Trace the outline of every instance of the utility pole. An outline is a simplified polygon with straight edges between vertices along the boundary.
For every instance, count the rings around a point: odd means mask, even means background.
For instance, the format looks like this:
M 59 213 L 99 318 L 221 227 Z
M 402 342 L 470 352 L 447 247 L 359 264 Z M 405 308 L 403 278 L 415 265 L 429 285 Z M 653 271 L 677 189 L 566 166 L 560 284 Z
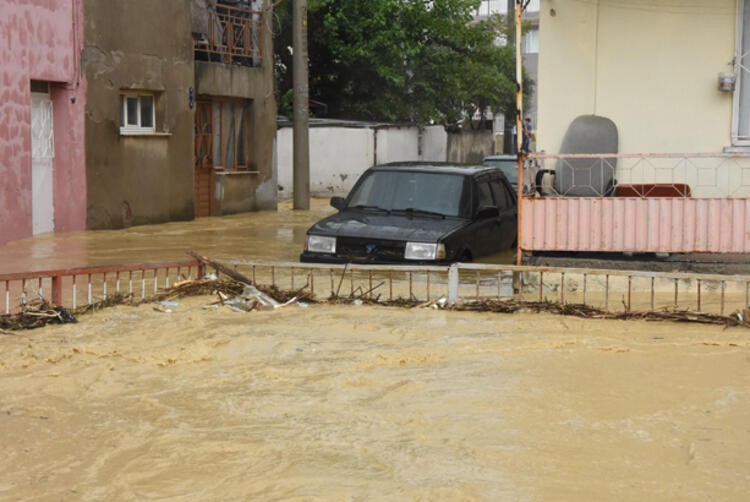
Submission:
M 309 131 L 309 92 L 308 69 L 307 18 L 307 0 L 293 0 L 293 112 L 293 209 L 310 210 L 310 176 Z
M 523 138 L 523 122 L 522 117 L 523 95 L 523 80 L 521 47 L 522 35 L 522 11 L 523 9 L 522 0 L 515 0 L 515 38 L 516 72 L 517 87 L 516 100 L 516 123 L 517 139 L 516 143 L 518 167 L 518 205 L 517 212 L 518 218 L 517 235 L 517 265 L 522 265 L 522 249 L 521 244 L 523 217 L 522 211 L 523 205 L 523 192 L 524 182 L 523 163 L 525 154 L 522 150 Z
M 514 44 L 514 40 L 513 31 L 515 24 L 515 14 L 514 16 L 515 8 L 515 0 L 507 0 L 507 9 L 505 18 L 507 30 L 509 37 L 508 42 L 509 46 Z

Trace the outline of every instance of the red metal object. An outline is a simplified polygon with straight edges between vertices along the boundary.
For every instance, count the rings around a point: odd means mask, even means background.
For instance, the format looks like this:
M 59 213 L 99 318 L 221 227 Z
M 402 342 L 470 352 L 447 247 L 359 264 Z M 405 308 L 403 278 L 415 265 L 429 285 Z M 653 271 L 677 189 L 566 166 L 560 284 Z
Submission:
M 196 54 L 203 54 L 210 61 L 247 66 L 259 66 L 262 58 L 262 46 L 264 19 L 264 12 L 235 7 L 225 4 L 215 6 L 215 11 L 210 13 L 208 28 L 207 40 L 196 40 L 194 44 Z
M 153 270 L 155 282 L 160 270 L 166 273 L 171 269 L 195 268 L 199 276 L 203 276 L 205 272 L 205 266 L 197 260 L 187 260 L 177 262 L 166 262 L 139 264 L 87 267 L 29 272 L 17 272 L 6 274 L 0 274 L 0 283 L 5 283 L 6 303 L 5 313 L 10 313 L 10 294 L 22 294 L 23 301 L 27 301 L 28 294 L 26 288 L 28 283 L 38 282 L 38 295 L 43 298 L 43 284 L 51 284 L 49 295 L 49 302 L 54 305 L 62 305 L 64 301 L 64 283 L 67 278 L 73 292 L 73 304 L 75 308 L 76 282 L 76 276 L 87 276 L 87 294 L 90 295 L 93 283 L 92 279 L 101 276 L 102 279 L 99 284 L 106 298 L 106 287 L 107 275 L 115 273 L 119 281 L 119 274 L 127 271 L 132 279 L 132 272 L 139 271 L 144 275 L 146 270 Z
M 655 184 L 620 184 L 615 188 L 614 197 L 682 197 L 684 198 L 691 197 L 691 190 L 689 186 L 683 183 L 665 184 Z

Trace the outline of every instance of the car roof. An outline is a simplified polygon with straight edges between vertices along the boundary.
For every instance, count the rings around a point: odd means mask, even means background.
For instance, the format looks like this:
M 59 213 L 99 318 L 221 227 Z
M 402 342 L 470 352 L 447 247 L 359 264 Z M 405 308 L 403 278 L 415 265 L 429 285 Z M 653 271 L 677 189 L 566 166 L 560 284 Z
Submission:
M 517 162 L 517 156 L 512 154 L 505 154 L 501 155 L 496 155 L 488 156 L 483 158 L 483 162 L 488 161 L 510 161 Z
M 377 165 L 370 168 L 372 170 L 390 170 L 388 171 L 399 170 L 417 172 L 433 172 L 447 174 L 458 174 L 467 176 L 471 176 L 488 172 L 494 172 L 495 169 L 489 166 L 473 165 L 456 163 L 408 161 L 409 162 L 395 162 Z

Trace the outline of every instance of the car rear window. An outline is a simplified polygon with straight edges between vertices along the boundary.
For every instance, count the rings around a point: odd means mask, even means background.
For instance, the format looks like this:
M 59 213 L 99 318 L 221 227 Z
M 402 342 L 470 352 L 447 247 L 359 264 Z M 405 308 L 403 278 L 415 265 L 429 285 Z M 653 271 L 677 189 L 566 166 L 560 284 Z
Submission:
M 452 174 L 406 171 L 383 171 L 370 171 L 353 191 L 348 204 L 349 207 L 361 206 L 382 208 L 388 210 L 397 210 L 412 209 L 418 211 L 428 211 L 450 216 L 464 216 L 466 212 L 464 190 L 465 176 L 458 174 Z
M 518 165 L 516 160 L 485 159 L 482 164 L 486 166 L 497 167 L 506 177 L 512 185 L 516 185 L 518 180 Z

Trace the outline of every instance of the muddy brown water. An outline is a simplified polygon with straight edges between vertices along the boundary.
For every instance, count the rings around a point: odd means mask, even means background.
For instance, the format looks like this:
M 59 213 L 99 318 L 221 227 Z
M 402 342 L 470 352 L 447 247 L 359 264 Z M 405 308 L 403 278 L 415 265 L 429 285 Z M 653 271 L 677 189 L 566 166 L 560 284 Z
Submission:
M 192 249 L 216 259 L 236 259 L 270 261 L 297 261 L 304 245 L 306 231 L 315 221 L 335 212 L 326 199 L 312 199 L 310 211 L 294 211 L 288 201 L 281 202 L 278 211 L 265 211 L 214 218 L 201 218 L 194 221 L 138 226 L 120 230 L 75 232 L 44 235 L 12 242 L 0 247 L 0 273 L 62 269 L 75 267 L 187 260 L 186 250 Z M 511 263 L 514 259 L 514 249 L 480 260 L 487 263 Z
M 112 308 L 82 317 L 80 323 L 0 336 L 0 500 L 747 500 L 750 482 L 750 337 L 744 329 L 662 323 L 600 321 L 527 314 L 504 315 L 421 309 L 317 305 L 243 314 L 211 305 L 213 297 L 182 299 L 166 313 L 149 306 Z M 182 259 L 188 247 L 218 258 L 295 259 L 310 221 L 332 211 L 319 201 L 311 214 L 291 210 L 114 231 L 45 236 L 0 247 L 1 266 L 12 270 Z
M 750 345 L 746 330 L 660 323 L 598 321 L 528 314 L 503 315 L 361 306 L 290 307 L 272 312 L 241 313 L 207 306 L 213 297 L 185 299 L 169 313 L 155 311 L 150 305 L 112 308 L 82 319 L 79 323 L 0 337 L 0 500 L 746 500 L 750 489 Z

